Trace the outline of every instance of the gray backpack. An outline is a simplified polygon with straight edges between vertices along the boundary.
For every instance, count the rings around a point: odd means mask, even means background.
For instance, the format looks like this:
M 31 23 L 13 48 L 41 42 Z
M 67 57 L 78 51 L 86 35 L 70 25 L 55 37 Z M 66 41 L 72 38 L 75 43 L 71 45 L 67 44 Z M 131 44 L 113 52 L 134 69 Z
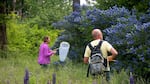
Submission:
M 107 66 L 106 63 L 107 65 L 107 61 L 102 55 L 100 48 L 103 41 L 100 41 L 98 45 L 93 47 L 92 46 L 91 44 L 88 45 L 91 51 L 90 60 L 88 69 L 87 76 L 87 78 L 89 73 L 94 76 L 97 75 L 103 74 L 106 66 Z

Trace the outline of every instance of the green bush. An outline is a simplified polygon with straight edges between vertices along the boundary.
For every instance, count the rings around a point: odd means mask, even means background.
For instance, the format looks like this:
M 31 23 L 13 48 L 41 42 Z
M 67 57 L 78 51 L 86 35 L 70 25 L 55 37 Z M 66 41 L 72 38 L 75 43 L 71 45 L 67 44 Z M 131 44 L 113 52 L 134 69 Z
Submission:
M 49 46 L 52 46 L 54 43 L 60 31 L 58 30 L 51 29 L 51 27 L 50 26 L 43 28 L 38 28 L 40 27 L 36 24 L 35 24 L 32 26 L 30 26 L 30 23 L 21 21 L 20 18 L 12 14 L 11 16 L 10 14 L 10 18 L 7 22 L 7 30 L 8 46 L 8 50 L 10 51 L 14 51 L 29 52 L 36 55 L 38 52 L 39 45 L 41 44 L 43 37 L 47 35 L 48 36 L 50 36 L 51 40 L 51 44 L 50 42 Z

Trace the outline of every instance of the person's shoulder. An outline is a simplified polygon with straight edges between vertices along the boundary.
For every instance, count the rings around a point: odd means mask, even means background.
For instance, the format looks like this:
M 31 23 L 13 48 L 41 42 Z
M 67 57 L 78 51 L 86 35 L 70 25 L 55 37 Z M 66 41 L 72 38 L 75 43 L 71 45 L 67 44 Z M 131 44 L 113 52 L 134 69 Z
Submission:
M 89 43 L 93 46 L 99 45 L 98 44 L 100 40 L 98 39 L 99 40 L 94 40 Z
M 108 41 L 104 40 L 103 39 L 103 44 L 101 45 L 106 46 L 112 46 Z
M 102 40 L 104 44 L 105 43 L 110 43 L 108 41 L 104 40 Z
M 111 45 L 108 41 L 104 40 L 102 40 L 104 45 Z
M 41 46 L 46 47 L 49 45 L 45 43 L 41 43 Z
M 93 43 L 98 42 L 101 40 L 99 39 L 95 40 L 93 40 L 89 43 Z

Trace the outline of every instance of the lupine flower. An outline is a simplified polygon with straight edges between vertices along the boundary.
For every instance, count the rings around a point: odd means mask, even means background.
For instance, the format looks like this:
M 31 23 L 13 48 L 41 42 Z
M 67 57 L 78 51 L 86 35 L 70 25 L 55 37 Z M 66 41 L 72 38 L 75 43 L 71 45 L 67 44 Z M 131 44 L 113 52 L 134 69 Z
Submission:
M 48 80 L 47 84 L 51 84 L 50 80 Z
M 10 84 L 10 82 L 11 81 L 7 80 L 7 84 Z
M 29 73 L 28 69 L 25 69 L 25 73 L 24 80 L 24 84 L 29 84 Z
M 130 73 L 130 84 L 134 84 L 134 79 L 131 71 Z
M 57 74 L 53 73 L 52 78 L 52 83 L 55 84 L 56 84 L 56 75 Z

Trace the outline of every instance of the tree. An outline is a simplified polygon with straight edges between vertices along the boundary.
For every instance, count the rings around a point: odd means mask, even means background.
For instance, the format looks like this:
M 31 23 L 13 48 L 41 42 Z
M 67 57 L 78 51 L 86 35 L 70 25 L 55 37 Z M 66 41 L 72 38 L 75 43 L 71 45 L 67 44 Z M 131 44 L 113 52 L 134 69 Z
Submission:
M 67 15 L 68 14 L 72 11 L 72 8 L 70 7 L 71 5 L 71 0 L 24 0 L 24 12 L 25 10 L 24 14 L 25 13 L 24 15 L 27 19 L 28 17 L 28 21 L 30 18 L 30 23 L 33 27 L 34 24 L 38 24 L 39 28 L 43 27 L 50 28 L 50 27 L 52 23 L 57 21 L 63 18 L 63 16 Z
M 130 10 L 134 8 L 141 12 L 144 12 L 148 10 L 150 1 L 148 0 L 95 0 L 97 1 L 97 5 L 96 6 L 101 9 L 108 9 L 108 8 L 116 5 L 120 7 L 124 6 L 125 7 Z
M 6 31 L 6 27 L 5 14 L 6 14 L 5 9 L 6 9 L 5 2 L 6 4 L 5 0 L 1 0 L 0 3 L 0 50 L 5 51 L 6 50 L 7 40 Z
M 12 12 L 22 17 L 23 17 L 24 1 L 25 0 L 6 0 L 6 13 L 9 14 Z
M 80 0 L 73 0 L 73 11 L 79 10 L 78 9 L 77 5 L 80 5 Z

